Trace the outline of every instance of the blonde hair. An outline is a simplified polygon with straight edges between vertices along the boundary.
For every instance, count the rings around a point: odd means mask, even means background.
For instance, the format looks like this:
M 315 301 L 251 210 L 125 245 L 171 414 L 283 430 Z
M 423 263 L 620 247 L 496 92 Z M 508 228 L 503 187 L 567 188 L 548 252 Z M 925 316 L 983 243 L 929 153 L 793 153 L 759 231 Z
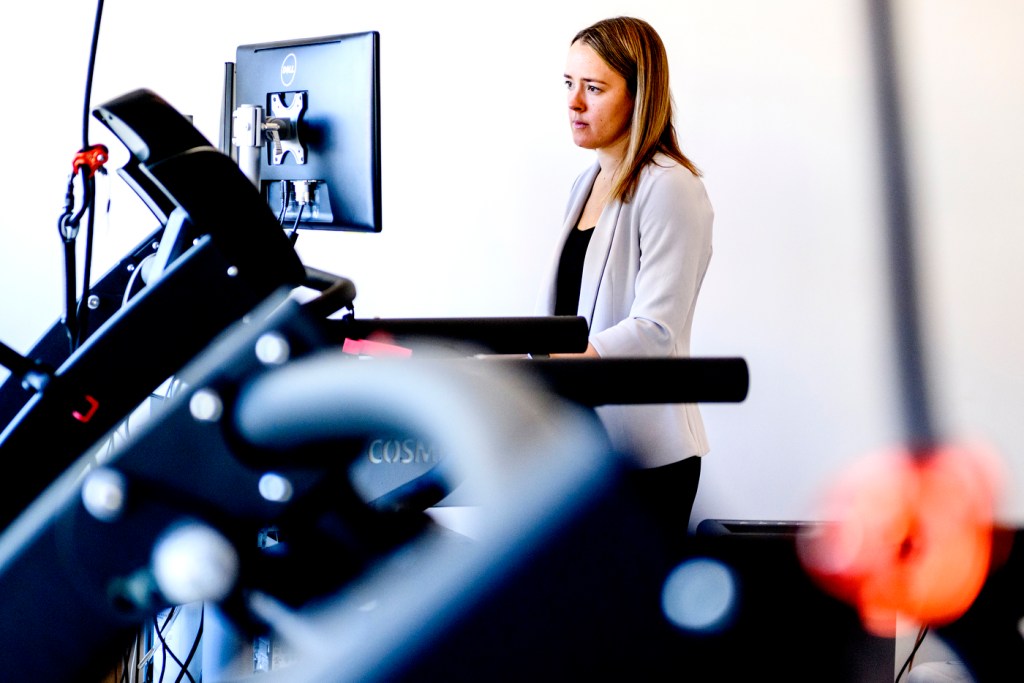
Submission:
M 610 67 L 624 78 L 634 101 L 628 148 L 614 180 L 611 196 L 624 202 L 630 201 L 637 185 L 641 172 L 657 153 L 664 153 L 699 177 L 702 173 L 680 150 L 673 121 L 673 101 L 669 81 L 669 68 L 666 49 L 659 35 L 647 21 L 631 17 L 616 17 L 602 20 L 578 32 L 570 44 L 581 42 L 594 50 Z

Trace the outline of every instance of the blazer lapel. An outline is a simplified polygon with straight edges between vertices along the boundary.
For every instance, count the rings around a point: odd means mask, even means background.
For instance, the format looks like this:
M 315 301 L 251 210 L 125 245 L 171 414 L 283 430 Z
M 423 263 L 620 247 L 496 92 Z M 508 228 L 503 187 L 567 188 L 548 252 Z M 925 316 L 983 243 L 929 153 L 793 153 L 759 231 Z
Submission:
M 600 170 L 600 166 L 596 163 L 582 175 L 572 193 L 570 204 L 563 224 L 562 241 L 563 245 L 571 229 L 575 228 L 589 196 L 594 182 Z
M 619 201 L 613 200 L 604 208 L 591 237 L 584 262 L 582 277 L 578 312 L 592 325 L 596 308 L 596 302 L 601 282 L 610 257 L 613 239 L 622 205 Z

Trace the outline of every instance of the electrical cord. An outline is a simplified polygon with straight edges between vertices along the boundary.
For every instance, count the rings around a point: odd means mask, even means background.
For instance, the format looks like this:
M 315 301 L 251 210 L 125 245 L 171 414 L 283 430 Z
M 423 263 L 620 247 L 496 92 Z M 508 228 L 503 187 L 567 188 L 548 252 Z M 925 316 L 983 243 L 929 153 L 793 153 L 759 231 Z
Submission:
M 164 677 L 166 671 L 167 657 L 169 650 L 167 647 L 161 633 L 158 637 L 164 645 L 161 649 L 161 662 L 159 683 L 163 683 Z M 160 633 L 159 629 L 156 629 L 158 634 Z M 155 617 L 154 619 L 154 627 L 155 625 Z M 174 656 L 172 651 L 171 655 Z
M 278 222 L 283 228 L 288 205 L 288 195 L 287 182 L 283 181 L 281 183 L 281 209 L 278 216 Z
M 155 257 L 153 255 L 149 255 L 136 267 L 133 270 L 126 285 L 122 298 L 122 307 L 126 305 L 131 298 L 136 282 L 141 276 L 146 261 Z
M 82 294 L 79 301 L 76 313 L 77 323 L 77 335 L 74 341 L 74 348 L 80 346 L 85 337 L 88 328 L 89 304 L 89 299 L 91 288 L 91 281 L 92 261 L 95 227 L 95 211 L 93 210 L 95 202 L 95 179 L 92 175 L 83 178 L 86 188 L 86 197 L 82 207 L 88 207 L 88 211 L 86 223 L 86 241 L 82 279 Z
M 89 126 L 92 86 L 103 6 L 103 0 L 98 0 L 89 55 L 83 105 L 82 133 L 83 147 L 75 159 L 72 173 L 69 177 L 64 210 L 58 222 L 58 229 L 64 244 L 65 274 L 65 311 L 64 322 L 71 351 L 77 349 L 84 337 L 88 312 L 88 296 L 90 285 L 94 220 L 92 210 L 95 197 L 95 183 L 93 175 L 106 160 L 106 149 L 101 146 L 94 148 L 89 143 Z M 75 245 L 81 219 L 88 212 L 83 291 L 80 304 L 76 304 L 77 256 Z M 84 195 L 81 207 L 74 213 L 74 186 L 76 176 L 80 176 Z
M 99 32 L 103 8 L 104 0 L 97 0 L 97 7 L 95 17 L 87 71 L 82 123 L 83 149 L 89 149 L 89 129 L 91 102 L 91 94 L 93 77 L 99 36 Z
M 65 309 L 63 322 L 68 338 L 69 347 L 73 351 L 75 347 L 75 340 L 78 335 L 77 321 L 75 315 L 75 303 L 77 298 L 75 282 L 77 278 L 76 269 L 75 232 L 76 228 L 68 228 L 66 219 L 71 214 L 66 212 L 59 222 L 59 228 L 64 245 L 65 279 Z M 73 201 L 73 176 L 69 181 L 68 197 Z
M 205 612 L 205 604 L 201 604 L 200 620 L 196 635 L 194 639 L 190 650 L 174 683 L 181 683 L 183 676 L 187 676 L 191 683 L 195 683 L 194 679 L 188 670 L 188 668 L 197 651 L 202 638 Z
M 913 666 L 913 661 L 925 638 L 929 629 L 926 624 L 920 628 L 913 647 L 903 665 L 895 678 L 895 683 L 898 683 L 905 672 L 909 671 Z
M 298 238 L 298 229 L 305 207 L 305 203 L 300 203 L 298 211 L 289 234 L 289 241 L 294 246 Z
M 181 668 L 175 683 L 181 682 L 183 676 L 187 676 L 191 683 L 195 683 L 194 677 L 186 670 L 197 649 L 202 632 L 202 615 L 200 619 L 200 626 L 189 654 L 184 662 L 174 653 L 167 642 L 163 632 L 174 619 L 177 613 L 178 607 L 172 607 L 165 618 L 161 627 L 156 616 L 153 617 L 154 632 L 161 644 L 162 659 L 160 681 L 162 683 L 166 669 L 166 661 L 168 656 Z
M 75 341 L 75 348 L 81 343 L 87 326 L 88 308 L 88 299 L 91 286 L 91 274 L 94 228 L 95 179 L 92 173 L 81 167 L 86 190 L 86 195 L 82 210 L 88 210 L 88 218 L 86 228 L 86 245 L 83 272 L 83 292 L 77 314 L 78 320 L 78 336 Z M 97 0 L 97 5 L 90 48 L 82 113 L 82 151 L 90 150 L 89 133 L 92 88 L 104 0 Z

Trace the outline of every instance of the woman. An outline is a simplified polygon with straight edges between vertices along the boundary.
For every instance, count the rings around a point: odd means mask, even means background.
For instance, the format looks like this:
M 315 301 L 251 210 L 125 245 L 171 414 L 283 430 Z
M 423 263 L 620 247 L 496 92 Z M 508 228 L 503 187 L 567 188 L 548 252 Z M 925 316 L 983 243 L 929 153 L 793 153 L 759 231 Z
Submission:
M 589 345 L 582 357 L 688 357 L 695 304 L 710 259 L 713 212 L 697 168 L 680 150 L 672 120 L 673 112 L 666 51 L 658 34 L 646 21 L 621 16 L 599 22 L 577 33 L 570 45 L 565 74 L 571 132 L 575 145 L 596 151 L 596 162 L 576 179 L 570 194 L 563 226 L 563 241 L 541 299 L 543 315 L 581 315 L 589 321 Z M 627 483 L 653 510 L 676 542 L 685 537 L 699 479 L 701 458 L 709 449 L 699 409 L 694 404 L 600 406 L 597 411 L 616 449 L 635 457 L 640 466 Z

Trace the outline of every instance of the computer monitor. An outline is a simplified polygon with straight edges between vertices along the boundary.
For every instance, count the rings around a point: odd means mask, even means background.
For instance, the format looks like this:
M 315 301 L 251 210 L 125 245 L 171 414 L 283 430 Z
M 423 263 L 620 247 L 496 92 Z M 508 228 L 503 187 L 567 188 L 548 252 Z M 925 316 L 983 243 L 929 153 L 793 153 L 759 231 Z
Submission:
M 233 141 L 238 152 L 239 162 L 286 228 L 380 232 L 382 223 L 380 131 L 379 32 L 371 31 L 306 39 L 242 45 L 237 48 L 234 78 Z M 253 152 L 238 142 L 249 128 L 258 131 Z M 251 154 L 248 165 L 243 161 Z

